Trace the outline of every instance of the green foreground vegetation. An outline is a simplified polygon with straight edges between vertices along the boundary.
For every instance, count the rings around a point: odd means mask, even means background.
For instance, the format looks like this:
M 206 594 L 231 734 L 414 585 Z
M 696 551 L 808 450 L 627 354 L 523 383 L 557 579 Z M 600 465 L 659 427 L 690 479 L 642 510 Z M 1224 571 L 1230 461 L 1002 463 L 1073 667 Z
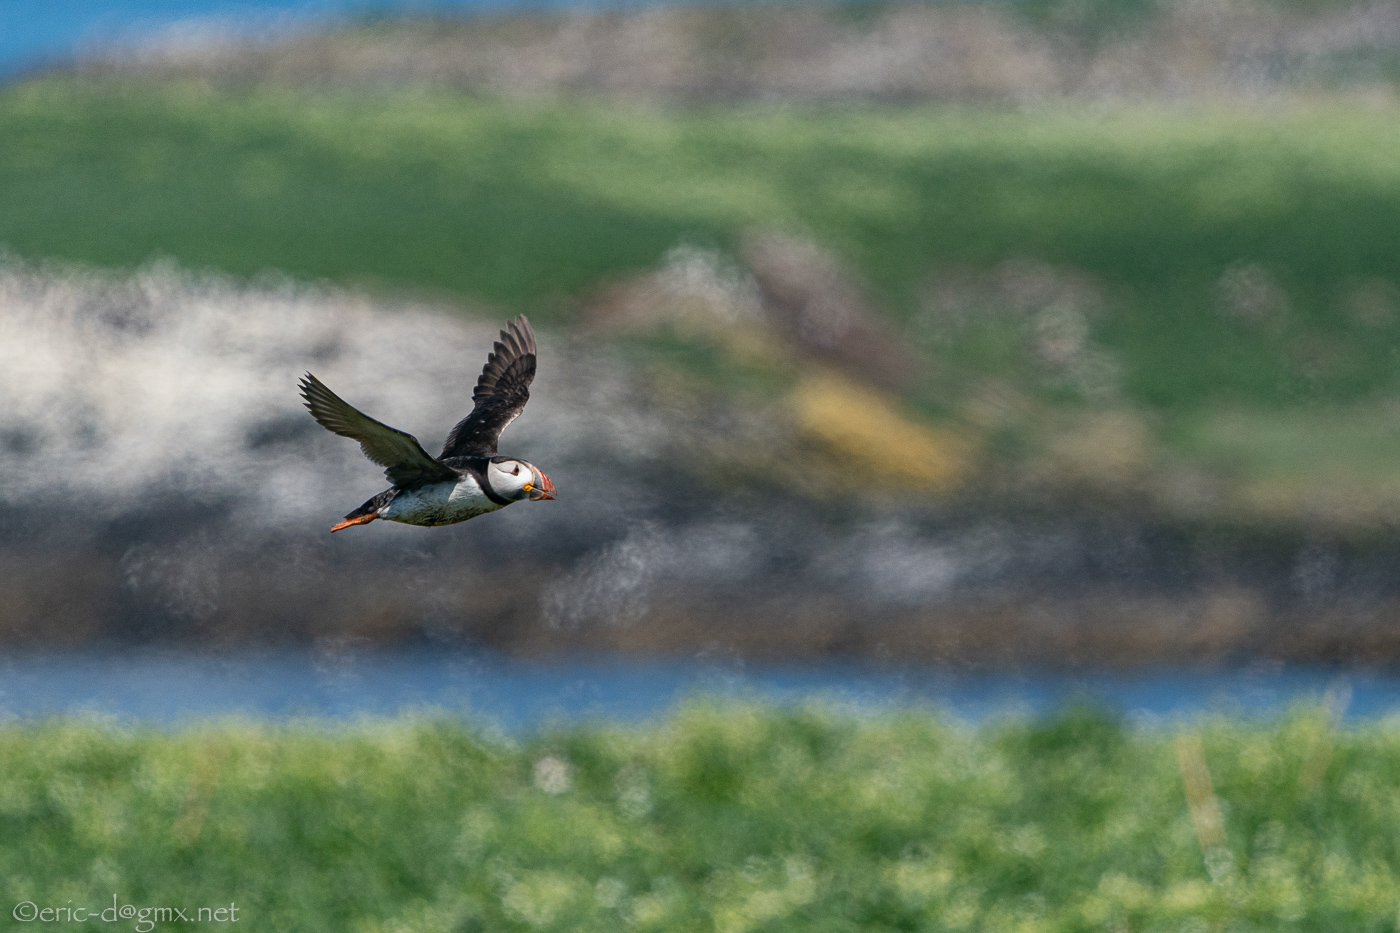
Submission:
M 351 931 L 591 930 L 742 931 L 1392 930 L 1400 904 L 1400 730 L 1393 721 L 1335 730 L 1322 710 L 1302 709 L 1275 723 L 1205 722 L 1188 733 L 1127 725 L 1103 713 L 1074 707 L 1047 719 L 960 727 L 922 710 L 859 718 L 823 707 L 790 709 L 695 702 L 667 720 L 642 726 L 582 725 L 547 730 L 517 742 L 487 735 L 455 721 L 412 718 L 351 724 L 206 724 L 170 732 L 61 720 L 0 729 L 0 884 L 7 912 L 27 901 L 36 908 L 179 907 L 187 912 L 236 905 L 238 922 L 251 929 Z

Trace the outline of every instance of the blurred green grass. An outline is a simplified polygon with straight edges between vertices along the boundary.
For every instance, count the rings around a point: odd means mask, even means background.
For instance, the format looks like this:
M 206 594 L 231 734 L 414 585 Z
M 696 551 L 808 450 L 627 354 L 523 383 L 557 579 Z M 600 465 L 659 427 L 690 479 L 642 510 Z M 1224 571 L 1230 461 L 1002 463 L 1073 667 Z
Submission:
M 170 733 L 68 720 L 6 725 L 0 732 L 0 887 L 8 906 L 146 906 L 239 906 L 241 922 L 258 929 L 398 931 L 529 930 L 1143 930 L 1269 929 L 1392 930 L 1400 897 L 1400 846 L 1395 833 L 1400 734 L 1392 720 L 1337 731 L 1321 709 L 1301 708 L 1274 722 L 1212 720 L 1196 726 L 1224 829 L 1204 857 L 1187 804 L 1181 741 L 1162 728 L 1132 727 L 1105 713 L 1076 706 L 1048 718 L 965 727 L 920 710 L 858 717 L 820 706 L 792 709 L 696 701 L 665 721 L 638 727 L 584 725 L 553 728 L 519 741 L 490 737 L 456 721 L 413 718 L 355 724 L 205 724 Z
M 0 91 L 0 244 L 23 256 L 132 268 L 157 256 L 249 277 L 266 271 L 531 314 L 544 325 L 572 322 L 611 285 L 653 270 L 680 243 L 740 256 L 754 231 L 782 231 L 822 243 L 859 273 L 895 339 L 919 349 L 933 364 L 902 392 L 917 413 L 959 420 L 989 397 L 1021 399 L 979 425 L 990 457 L 1040 464 L 1057 441 L 1045 436 L 1046 410 L 1113 409 L 1135 412 L 1127 459 L 1165 491 L 1146 498 L 1166 503 L 1182 485 L 1177 464 L 1221 479 L 1234 517 L 1297 520 L 1322 490 L 1336 502 L 1322 510 L 1342 523 L 1373 523 L 1400 508 L 1391 400 L 1400 395 L 1400 124 L 1391 108 L 1336 99 L 1252 109 L 1148 106 L 1118 108 L 780 107 L 653 108 L 587 99 L 514 101 L 443 91 L 261 89 L 51 78 Z M 796 371 L 779 359 L 768 374 L 730 360 L 724 347 L 657 331 L 625 342 L 656 368 L 688 372 L 724 392 L 741 382 L 780 395 Z M 1024 302 L 1007 276 L 1051 281 L 1050 293 Z M 973 283 L 952 309 L 938 304 L 941 287 Z M 1067 474 L 1105 472 L 1079 462 Z
M 1373 314 L 1362 323 L 1338 308 L 1359 283 L 1400 280 L 1400 124 L 1372 107 L 1339 104 L 1244 111 L 1154 108 L 1014 112 L 949 108 L 784 110 L 757 108 L 668 111 L 589 102 L 507 102 L 458 94 L 211 90 L 196 86 L 106 84 L 56 79 L 19 85 L 0 94 L 0 242 L 22 255 L 131 267 L 156 255 L 245 275 L 268 269 L 381 289 L 435 293 L 555 318 L 599 285 L 654 266 L 679 241 L 730 249 L 746 230 L 777 227 L 809 235 L 835 249 L 864 274 L 884 311 L 901 324 L 919 316 L 926 288 L 946 269 L 991 269 L 1007 258 L 1031 259 L 1090 275 L 1107 290 L 1107 309 L 1091 321 L 1093 341 L 1119 358 L 1128 399 L 1155 408 L 1192 408 L 1224 402 L 1277 408 L 1304 400 L 1346 403 L 1398 388 L 1394 355 L 1400 314 Z M 1227 269 L 1260 268 L 1286 299 L 1286 311 L 1263 322 L 1222 312 L 1218 283 Z

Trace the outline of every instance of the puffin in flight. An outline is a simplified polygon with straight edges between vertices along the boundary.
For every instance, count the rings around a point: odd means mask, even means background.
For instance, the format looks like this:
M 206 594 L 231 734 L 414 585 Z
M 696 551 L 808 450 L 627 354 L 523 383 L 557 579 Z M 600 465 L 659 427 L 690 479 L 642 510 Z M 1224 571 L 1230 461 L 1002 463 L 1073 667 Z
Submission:
M 525 408 L 536 369 L 536 343 L 533 331 L 524 314 L 509 323 L 488 358 L 473 394 L 474 410 L 453 428 L 438 458 L 430 457 L 414 437 L 371 418 L 347 404 L 309 372 L 300 381 L 301 394 L 313 418 L 328 431 L 357 440 L 368 459 L 384 467 L 392 488 L 375 495 L 333 527 L 332 532 L 382 519 L 420 526 L 436 526 L 461 522 L 521 500 L 555 499 L 555 487 L 545 474 L 526 460 L 497 456 L 498 436 Z

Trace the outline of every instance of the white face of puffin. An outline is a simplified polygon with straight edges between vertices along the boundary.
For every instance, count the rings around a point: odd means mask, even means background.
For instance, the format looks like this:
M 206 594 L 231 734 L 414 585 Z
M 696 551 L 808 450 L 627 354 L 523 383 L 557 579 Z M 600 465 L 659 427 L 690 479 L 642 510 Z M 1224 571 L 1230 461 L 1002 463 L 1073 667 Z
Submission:
M 523 460 L 506 459 L 498 462 L 491 462 L 488 466 L 490 485 L 495 492 L 503 498 L 515 501 L 528 499 L 533 500 L 554 499 L 555 488 L 547 476 L 537 468 Z

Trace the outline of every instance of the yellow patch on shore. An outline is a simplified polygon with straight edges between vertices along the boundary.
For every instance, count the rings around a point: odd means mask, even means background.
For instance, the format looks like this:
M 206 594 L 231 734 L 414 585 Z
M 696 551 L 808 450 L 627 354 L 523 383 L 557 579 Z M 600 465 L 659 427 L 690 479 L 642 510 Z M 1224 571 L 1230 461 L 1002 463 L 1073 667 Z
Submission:
M 876 390 L 830 372 L 802 376 L 790 397 L 799 427 L 806 437 L 840 454 L 861 457 L 862 470 L 884 476 L 891 481 L 931 490 L 948 490 L 958 485 L 967 477 L 974 460 L 975 442 L 961 431 L 920 423 L 900 412 L 895 401 Z
M 1045 466 L 1067 479 L 1096 483 L 1121 484 L 1129 482 L 1150 468 L 1156 455 L 1154 434 L 1141 417 L 1129 411 L 1102 411 L 1047 417 L 1043 424 L 1043 442 L 1045 453 Z

